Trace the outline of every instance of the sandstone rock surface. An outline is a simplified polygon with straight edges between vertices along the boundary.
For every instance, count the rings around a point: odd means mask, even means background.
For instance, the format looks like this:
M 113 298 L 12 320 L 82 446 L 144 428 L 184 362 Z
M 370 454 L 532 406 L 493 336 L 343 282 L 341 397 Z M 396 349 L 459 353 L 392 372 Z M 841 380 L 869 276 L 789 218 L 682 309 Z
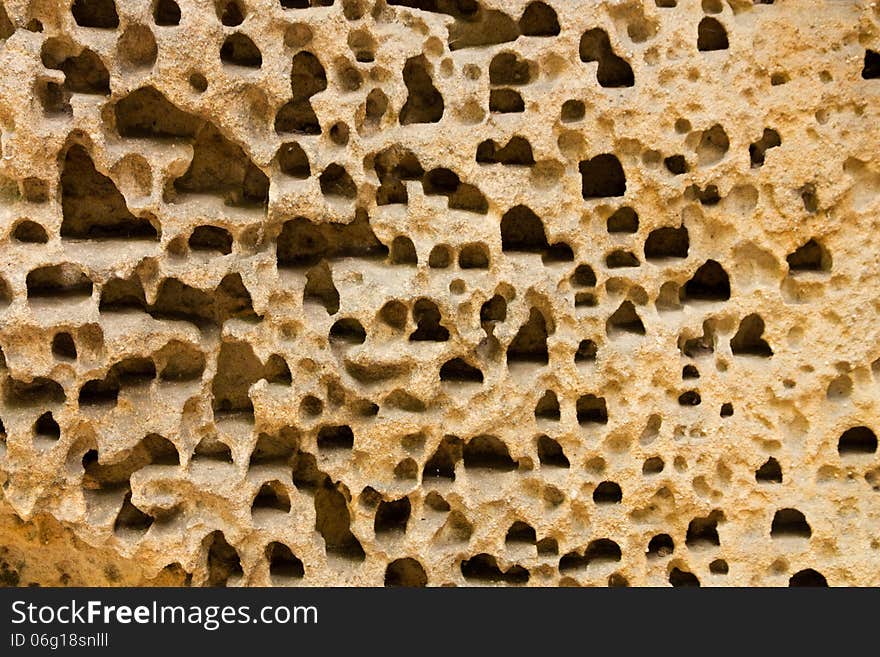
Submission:
M 5 0 L 0 7 L 0 485 L 0 579 L 4 584 L 383 585 L 880 585 L 880 176 L 880 4 L 815 0 Z

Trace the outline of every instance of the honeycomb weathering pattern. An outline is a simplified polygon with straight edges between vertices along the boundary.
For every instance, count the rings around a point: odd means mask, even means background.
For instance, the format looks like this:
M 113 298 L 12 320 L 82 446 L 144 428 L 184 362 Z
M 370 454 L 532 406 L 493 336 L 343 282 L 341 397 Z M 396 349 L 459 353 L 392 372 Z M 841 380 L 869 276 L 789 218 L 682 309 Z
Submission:
M 2 220 L 0 342 L 3 352 L 0 463 L 4 507 L 26 521 L 3 521 L 3 582 L 25 584 L 29 553 L 20 539 L 36 521 L 106 564 L 109 581 L 152 581 L 223 585 L 696 585 L 879 584 L 880 529 L 880 341 L 878 335 L 880 12 L 877 3 L 794 0 L 580 0 L 80 0 L 57 2 L 6 0 L 0 18 Z M 52 581 L 99 583 L 91 570 L 60 556 Z

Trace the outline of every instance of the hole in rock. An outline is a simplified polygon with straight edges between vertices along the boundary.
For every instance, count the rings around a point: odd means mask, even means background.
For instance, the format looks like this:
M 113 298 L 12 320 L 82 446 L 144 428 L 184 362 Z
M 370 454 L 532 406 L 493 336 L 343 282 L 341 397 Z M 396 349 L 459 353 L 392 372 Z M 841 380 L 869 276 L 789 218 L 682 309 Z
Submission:
M 311 175 L 311 170 L 308 158 L 305 152 L 300 145 L 295 142 L 288 142 L 281 145 L 277 154 L 277 158 L 280 171 L 289 176 L 299 179 L 308 179 Z
M 605 538 L 600 538 L 590 542 L 584 552 L 584 558 L 587 564 L 594 563 L 604 563 L 619 562 L 623 556 L 620 547 L 615 541 Z
M 773 457 L 769 457 L 766 462 L 759 467 L 755 473 L 755 477 L 756 481 L 761 482 L 782 483 L 783 475 L 781 467 L 778 461 Z
M 455 480 L 455 465 L 462 457 L 463 447 L 461 439 L 455 436 L 444 436 L 435 451 L 426 463 L 423 469 L 423 480 L 430 477 L 443 478 Z
M 158 54 L 158 47 L 153 33 L 146 25 L 132 24 L 126 28 L 117 45 L 117 52 L 123 64 L 134 69 L 141 68 L 150 68 L 155 64 Z
M 225 587 L 230 577 L 242 576 L 243 572 L 239 555 L 235 548 L 228 543 L 222 531 L 216 530 L 207 536 L 202 542 L 203 548 L 207 548 L 207 585 L 214 587 Z
M 405 329 L 408 311 L 405 304 L 399 301 L 393 300 L 385 303 L 380 310 L 378 315 L 380 320 L 392 328 L 399 330 Z
M 832 266 L 832 261 L 831 256 L 827 249 L 814 239 L 811 239 L 799 247 L 792 253 L 786 256 L 790 272 L 830 271 Z
M 593 493 L 593 499 L 596 504 L 609 504 L 620 503 L 622 499 L 622 494 L 621 487 L 616 482 L 608 481 L 602 481 L 595 489 Z
M 724 520 L 724 514 L 719 511 L 712 511 L 707 517 L 698 517 L 691 520 L 688 526 L 686 537 L 686 545 L 691 548 L 701 545 L 720 546 L 720 540 L 717 529 L 718 522 Z
M 751 164 L 753 168 L 762 166 L 765 162 L 765 155 L 767 150 L 777 147 L 781 145 L 781 141 L 778 131 L 769 128 L 765 128 L 761 138 L 757 142 L 751 143 L 749 149 Z
M 289 465 L 293 459 L 298 463 L 310 456 L 298 451 L 299 437 L 295 429 L 288 427 L 283 427 L 275 434 L 260 433 L 250 456 L 249 465 L 270 464 Z M 294 476 L 295 483 L 299 487 L 302 482 Z M 320 404 L 320 400 L 313 398 Z
M 698 35 L 697 46 L 699 51 L 710 51 L 723 50 L 729 47 L 727 32 L 723 25 L 715 18 L 706 16 L 702 19 L 698 26 Z
M 35 436 L 56 441 L 60 439 L 61 433 L 60 428 L 57 422 L 54 418 L 52 412 L 47 411 L 38 417 L 33 427 Z
M 661 473 L 665 466 L 662 458 L 656 456 L 654 457 L 650 457 L 643 462 L 642 473 L 648 475 Z
M 620 208 L 610 215 L 606 221 L 606 228 L 609 233 L 637 233 L 639 226 L 639 221 L 637 213 L 630 207 L 625 206 Z
M 45 266 L 34 269 L 27 274 L 26 281 L 27 294 L 28 298 L 65 298 L 88 297 L 92 295 L 93 284 L 90 278 L 76 265 L 68 263 Z
M 217 412 L 225 413 L 244 412 L 253 413 L 253 405 L 249 395 L 249 388 L 262 378 L 268 378 L 266 370 L 249 343 L 236 340 L 224 340 L 221 345 L 217 361 L 216 373 L 212 382 L 213 409 Z
M 570 468 L 570 463 L 563 450 L 560 444 L 555 440 L 546 435 L 538 436 L 537 444 L 539 460 L 542 466 L 549 467 Z
M 488 249 L 485 244 L 479 243 L 470 243 L 462 246 L 459 252 L 458 262 L 461 269 L 488 269 L 490 260 Z
M 181 18 L 181 11 L 178 3 L 174 0 L 157 0 L 154 7 L 153 14 L 155 24 L 159 26 L 174 26 L 179 25 Z
M 598 62 L 597 77 L 600 86 L 608 88 L 629 87 L 634 86 L 634 77 L 632 69 L 628 62 L 614 53 L 607 32 L 599 28 L 594 28 L 584 33 L 581 38 L 579 47 L 580 59 L 584 62 Z
M 611 337 L 625 333 L 629 333 L 639 335 L 645 335 L 646 331 L 644 325 L 635 308 L 634 304 L 630 300 L 625 300 L 618 308 L 606 321 L 606 334 Z
M 585 106 L 583 102 L 578 100 L 568 100 L 563 103 L 561 110 L 561 120 L 564 122 L 574 122 L 582 120 L 585 115 Z
M 13 231 L 12 235 L 15 240 L 20 242 L 27 243 L 44 244 L 48 242 L 48 236 L 44 227 L 35 222 L 30 220 L 25 220 L 18 223 Z
M 224 2 L 222 0 L 216 3 L 217 14 L 224 26 L 236 26 L 242 23 L 244 19 L 244 13 L 240 5 L 236 1 Z
M 521 521 L 515 521 L 509 528 L 504 539 L 506 544 L 527 544 L 534 545 L 537 540 L 535 529 L 526 523 Z
M 365 554 L 360 542 L 350 530 L 351 519 L 347 497 L 340 489 L 340 484 L 333 485 L 325 475 L 324 482 L 317 489 L 314 496 L 314 502 L 316 518 L 316 529 L 323 537 L 327 553 L 346 559 L 359 562 L 365 560 Z
M 47 181 L 31 176 L 22 180 L 22 193 L 26 201 L 33 203 L 46 203 L 49 199 L 49 187 Z
M 408 458 L 402 460 L 395 466 L 394 473 L 395 478 L 399 480 L 417 480 L 418 476 L 418 463 L 413 459 L 408 457 Z
M 490 64 L 489 69 L 490 84 L 497 85 L 510 85 L 514 86 L 528 84 L 530 80 L 530 72 L 529 61 L 521 60 L 514 52 L 503 52 L 494 56 Z
M 710 259 L 700 266 L 683 288 L 682 300 L 725 301 L 729 299 L 731 291 L 728 274 L 718 262 Z
M 454 358 L 444 363 L 440 369 L 440 381 L 464 383 L 482 383 L 484 379 L 483 374 L 479 369 L 469 364 L 461 358 Z
M 797 572 L 790 577 L 789 582 L 789 587 L 829 587 L 826 578 L 819 572 L 811 568 L 809 568 Z
M 476 153 L 476 162 L 483 164 L 501 164 L 511 166 L 533 166 L 535 162 L 531 146 L 527 139 L 519 136 L 513 136 L 504 147 L 500 147 L 492 140 L 483 141 L 478 145 Z
M 170 382 L 193 381 L 201 379 L 206 363 L 205 355 L 200 349 L 193 345 L 175 340 L 171 340 L 153 355 L 159 366 L 159 380 Z
M 424 568 L 416 559 L 407 557 L 396 559 L 390 562 L 386 568 L 384 579 L 384 585 L 387 587 L 426 587 L 428 583 L 428 579 Z
M 673 587 L 699 587 L 700 585 L 699 579 L 692 573 L 682 570 L 675 566 L 670 573 L 668 580 Z
M 213 124 L 181 110 L 168 101 L 162 94 L 152 87 L 142 87 L 122 98 L 115 106 L 116 124 L 121 136 L 137 138 L 161 138 L 165 137 L 186 138 L 192 142 L 193 156 L 188 169 L 165 188 L 166 200 L 175 201 L 177 197 L 189 194 L 208 194 L 220 196 L 229 205 L 259 206 L 268 202 L 269 179 L 262 170 L 256 167 L 242 147 L 226 138 Z
M 338 146 L 344 146 L 348 143 L 350 131 L 346 123 L 340 121 L 331 126 L 329 133 L 331 141 Z
M 506 252 L 525 252 L 540 253 L 546 250 L 548 246 L 544 226 L 541 220 L 532 210 L 525 206 L 518 205 L 504 214 L 501 221 L 501 230 L 502 250 Z
M 554 421 L 559 421 L 561 417 L 559 402 L 555 392 L 551 390 L 546 390 L 542 397 L 537 402 L 534 413 L 536 419 L 542 419 Z
M 545 365 L 549 362 L 549 353 L 547 347 L 547 341 L 548 333 L 546 320 L 542 312 L 536 308 L 530 308 L 529 319 L 520 328 L 508 347 L 507 352 L 507 363 L 527 363 Z
M 352 344 L 363 344 L 366 339 L 366 332 L 362 325 L 358 320 L 351 318 L 344 318 L 337 321 L 331 326 L 328 337 L 331 342 L 338 342 Z
M 190 249 L 197 251 L 215 251 L 225 255 L 231 253 L 232 247 L 232 237 L 228 230 L 216 226 L 202 225 L 195 228 L 189 238 L 188 243 Z
M 689 171 L 688 163 L 683 155 L 677 154 L 664 158 L 664 165 L 668 171 L 674 175 L 683 175 Z
M 595 287 L 597 280 L 594 271 L 589 265 L 582 264 L 576 268 L 571 278 L 571 281 L 573 285 L 585 287 Z
M 504 88 L 499 89 L 490 89 L 489 108 L 490 112 L 497 113 L 521 113 L 525 111 L 525 105 L 520 93 L 512 89 Z
M 477 469 L 507 472 L 516 469 L 517 465 L 510 455 L 507 446 L 499 438 L 489 435 L 475 436 L 465 444 L 463 450 L 463 461 L 466 469 Z
M 482 8 L 476 0 L 459 0 L 454 4 L 446 4 L 446 8 L 442 9 L 443 13 L 449 13 L 457 18 L 449 27 L 449 49 L 453 51 L 457 49 L 490 46 L 516 40 L 520 34 L 519 27 L 513 18 L 499 10 Z M 406 0 L 406 2 L 396 1 L 390 4 L 405 4 L 410 7 L 412 2 L 421 2 L 421 0 Z
M 729 139 L 723 127 L 719 124 L 715 124 L 707 130 L 702 131 L 700 141 L 696 148 L 698 158 L 700 166 L 706 166 L 714 164 L 718 162 L 722 159 L 729 149 Z
M 616 249 L 607 255 L 605 261 L 606 267 L 611 268 L 621 268 L 638 267 L 640 263 L 637 257 L 631 252 L 620 249 Z
M 262 64 L 262 56 L 259 50 L 250 37 L 242 33 L 235 33 L 227 37 L 222 44 L 220 51 L 220 58 L 223 63 L 250 68 L 260 68 Z
M 584 199 L 623 196 L 626 190 L 626 178 L 622 167 L 618 159 L 614 154 L 599 154 L 591 159 L 579 162 L 579 169 L 582 179 L 582 194 Z
M 411 504 L 408 497 L 404 497 L 397 500 L 380 502 L 375 516 L 374 525 L 374 530 L 377 535 L 384 533 L 390 533 L 394 532 L 405 533 L 407 529 L 407 525 L 411 514 Z
M 863 64 L 863 68 L 861 72 L 861 77 L 864 79 L 876 79 L 880 78 L 880 53 L 870 49 L 866 49 Z
M 321 134 L 321 129 L 319 121 L 310 101 L 311 97 L 323 91 L 327 88 L 326 70 L 315 55 L 307 51 L 301 51 L 293 57 L 291 73 L 292 98 L 278 110 L 275 120 L 275 131 L 281 133 Z
M 271 577 L 288 578 L 300 578 L 304 577 L 304 567 L 302 561 L 294 555 L 290 548 L 286 545 L 277 541 L 273 541 L 266 546 L 265 552 L 265 556 L 269 564 L 269 572 Z
M 126 530 L 142 532 L 147 530 L 153 523 L 153 518 L 142 511 L 131 502 L 132 493 L 128 492 L 125 497 L 121 508 L 114 522 L 114 532 L 118 532 Z
M 346 425 L 323 426 L 319 431 L 317 437 L 317 444 L 319 449 L 326 450 L 352 450 L 354 443 L 354 435 L 351 428 Z
M 507 303 L 503 296 L 496 294 L 494 296 L 482 304 L 480 311 L 480 320 L 481 324 L 485 323 L 500 322 L 505 321 L 507 314 Z
M 592 423 L 607 424 L 608 418 L 606 403 L 605 398 L 591 394 L 587 394 L 579 397 L 576 403 L 576 413 L 578 423 L 583 424 Z
M 659 558 L 667 556 L 674 552 L 674 543 L 672 538 L 667 534 L 657 534 L 651 538 L 648 545 L 647 554 L 650 557 L 655 557 Z
M 408 92 L 407 99 L 400 111 L 399 121 L 402 126 L 414 123 L 436 123 L 443 117 L 444 105 L 443 97 L 433 84 L 428 61 L 423 55 L 406 60 L 403 71 L 403 79 Z
M 721 559 L 716 559 L 709 563 L 709 567 L 710 573 L 718 575 L 724 575 L 728 574 L 729 570 L 728 564 L 725 560 Z
M 525 9 L 518 23 L 520 33 L 524 36 L 547 37 L 559 36 L 560 28 L 557 15 L 555 10 L 544 2 L 538 1 L 530 3 Z
M 466 579 L 484 582 L 504 582 L 510 584 L 523 584 L 529 581 L 529 571 L 523 567 L 518 565 L 511 566 L 503 573 L 497 564 L 495 557 L 485 553 L 482 553 L 461 562 L 461 572 Z
M 149 219 L 136 217 L 129 211 L 124 198 L 110 178 L 97 171 L 91 157 L 81 145 L 73 145 L 68 149 L 63 161 L 60 180 L 62 213 L 61 238 L 91 239 L 108 238 L 126 239 L 141 238 L 158 239 L 158 232 Z
M 414 245 L 411 239 L 405 236 L 399 236 L 394 238 L 391 246 L 390 255 L 392 264 L 407 265 L 418 265 L 418 256 Z
M 280 481 L 275 480 L 263 483 L 253 500 L 252 505 L 252 510 L 262 509 L 275 510 L 286 513 L 290 511 L 291 506 L 288 492 Z
M 77 352 L 74 340 L 70 333 L 66 332 L 59 332 L 53 337 L 52 344 L 52 352 L 57 358 L 67 360 L 75 360 L 77 357 Z
M 56 45 L 59 51 L 63 52 L 68 49 L 59 40 L 49 39 L 44 44 L 41 51 L 41 60 L 46 67 L 61 70 L 65 76 L 63 87 L 66 92 L 99 95 L 109 95 L 110 91 L 109 83 L 110 79 L 109 73 L 104 63 L 96 53 L 86 47 L 76 56 L 71 55 L 62 60 L 60 52 L 53 52 Z
M 668 258 L 686 258 L 689 250 L 689 238 L 686 226 L 679 227 L 662 227 L 651 231 L 646 239 L 644 248 L 645 258 L 649 260 Z
M 443 342 L 449 340 L 449 331 L 441 323 L 442 318 L 439 308 L 433 301 L 426 299 L 418 299 L 413 307 L 412 314 L 417 326 L 416 330 L 410 335 L 410 341 L 428 341 Z
M 762 337 L 765 327 L 763 319 L 758 315 L 753 313 L 743 318 L 736 333 L 730 341 L 731 350 L 734 355 L 749 355 L 767 358 L 773 355 L 772 349 Z
M 775 538 L 786 537 L 794 537 L 809 538 L 812 533 L 811 529 L 803 513 L 793 508 L 784 508 L 775 512 L 771 527 L 771 537 Z
M 574 359 L 576 363 L 589 362 L 595 361 L 597 356 L 598 348 L 595 342 L 589 339 L 581 340 L 575 353 Z
M 349 199 L 354 199 L 357 195 L 357 189 L 356 185 L 351 177 L 343 166 L 337 163 L 332 163 L 326 167 L 319 177 L 320 189 L 325 196 L 338 197 Z
M 797 191 L 800 195 L 805 211 L 811 214 L 815 214 L 818 210 L 819 205 L 819 201 L 816 190 L 815 184 L 811 183 L 806 183 Z
M 3 383 L 3 400 L 6 405 L 16 408 L 42 406 L 50 404 L 63 404 L 66 398 L 64 391 L 60 384 L 53 380 L 43 377 L 35 377 L 30 381 L 19 381 L 8 375 Z
M 841 456 L 853 454 L 874 454 L 877 450 L 878 442 L 876 434 L 870 429 L 864 426 L 858 426 L 847 429 L 841 436 L 838 441 L 838 452 Z
M 71 12 L 77 25 L 90 28 L 113 29 L 119 27 L 119 19 L 114 0 L 74 0 L 71 8 Z

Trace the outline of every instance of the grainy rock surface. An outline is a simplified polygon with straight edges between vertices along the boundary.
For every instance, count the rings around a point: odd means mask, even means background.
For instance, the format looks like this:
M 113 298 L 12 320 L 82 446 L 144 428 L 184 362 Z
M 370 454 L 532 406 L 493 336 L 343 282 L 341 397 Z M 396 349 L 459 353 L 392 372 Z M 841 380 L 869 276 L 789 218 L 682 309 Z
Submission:
M 693 585 L 880 585 L 880 280 L 880 7 L 874 2 L 818 0 L 157 0 L 5 0 L 0 18 L 0 344 L 2 348 L 0 578 L 5 584 L 448 585 Z

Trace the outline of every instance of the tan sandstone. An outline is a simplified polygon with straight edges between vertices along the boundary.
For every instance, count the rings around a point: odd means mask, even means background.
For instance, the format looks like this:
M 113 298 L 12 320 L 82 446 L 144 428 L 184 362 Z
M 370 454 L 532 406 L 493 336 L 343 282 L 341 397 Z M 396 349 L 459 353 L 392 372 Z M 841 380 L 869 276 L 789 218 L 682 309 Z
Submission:
M 779 0 L 153 0 L 4 0 L 0 17 L 0 348 L 0 421 L 0 578 L 5 584 L 448 585 L 880 585 L 880 282 L 880 4 L 866 1 Z

